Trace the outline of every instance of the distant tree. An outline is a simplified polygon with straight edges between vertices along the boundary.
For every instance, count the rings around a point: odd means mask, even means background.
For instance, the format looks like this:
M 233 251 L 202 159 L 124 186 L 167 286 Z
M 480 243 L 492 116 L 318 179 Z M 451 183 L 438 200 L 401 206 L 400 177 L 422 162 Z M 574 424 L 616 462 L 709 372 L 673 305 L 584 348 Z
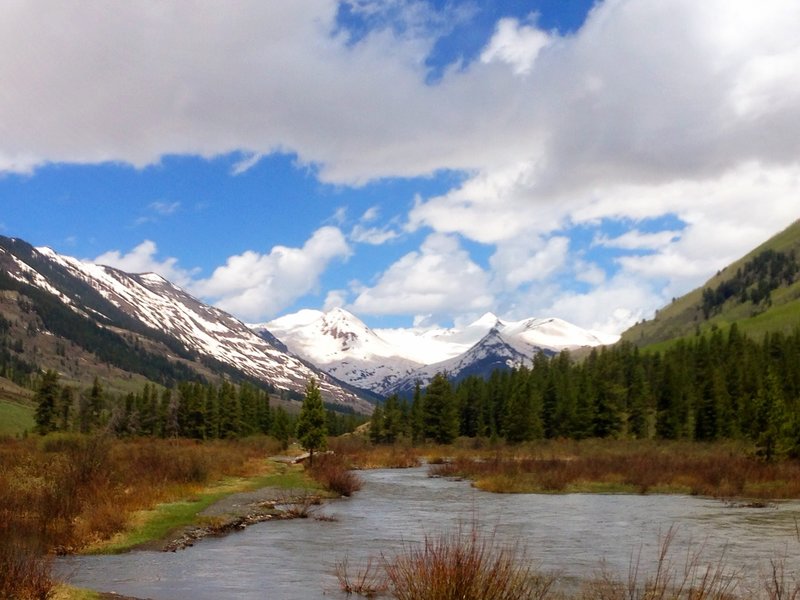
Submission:
M 49 369 L 43 376 L 36 392 L 34 399 L 37 404 L 35 414 L 36 432 L 44 435 L 57 429 L 57 411 L 56 407 L 60 394 L 60 387 L 58 383 L 58 373 Z
M 419 380 L 416 380 L 410 412 L 410 422 L 412 440 L 414 444 L 424 441 L 424 412 L 423 399 L 421 391 L 421 384 Z
M 61 390 L 58 406 L 58 417 L 59 421 L 58 428 L 63 431 L 68 431 L 69 429 L 72 407 L 74 400 L 73 388 L 69 386 L 64 386 Z
M 369 435 L 371 442 L 375 444 L 379 444 L 385 441 L 384 436 L 384 411 L 382 405 L 376 405 L 371 416 L 370 422 Z
M 285 450 L 288 446 L 291 433 L 291 425 L 289 416 L 282 406 L 278 406 L 275 410 L 271 422 L 271 426 L 270 430 L 273 437 L 274 437 L 281 443 L 281 447 Z
M 459 418 L 455 398 L 450 383 L 445 374 L 437 373 L 431 381 L 425 392 L 423 404 L 424 430 L 425 437 L 439 444 L 449 444 L 456 438 L 459 432 Z
M 305 394 L 297 425 L 297 436 L 301 446 L 309 452 L 309 464 L 313 465 L 313 456 L 315 451 L 325 449 L 327 444 L 326 414 L 320 390 L 314 378 L 312 378 L 307 385 Z

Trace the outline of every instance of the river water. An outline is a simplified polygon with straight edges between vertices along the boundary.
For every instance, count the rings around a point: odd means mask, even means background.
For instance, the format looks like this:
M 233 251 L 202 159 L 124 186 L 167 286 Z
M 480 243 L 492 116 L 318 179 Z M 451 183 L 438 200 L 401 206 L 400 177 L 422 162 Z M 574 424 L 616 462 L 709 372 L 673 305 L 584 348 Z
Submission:
M 496 540 L 520 545 L 527 557 L 546 571 L 558 571 L 567 583 L 595 574 L 603 560 L 605 568 L 625 578 L 633 556 L 639 556 L 643 570 L 654 566 L 661 537 L 672 527 L 676 533 L 672 548 L 675 561 L 682 564 L 691 548 L 709 561 L 722 557 L 728 567 L 755 575 L 777 557 L 793 568 L 800 566 L 800 541 L 797 529 L 800 518 L 800 502 L 780 502 L 765 508 L 735 507 L 713 499 L 676 495 L 525 494 L 499 495 L 475 490 L 467 482 L 428 478 L 427 469 L 377 470 L 360 473 L 366 484 L 354 497 L 326 503 L 316 513 L 336 520 L 305 519 L 264 522 L 223 538 L 208 538 L 188 549 L 174 553 L 140 551 L 114 556 L 67 557 L 58 561 L 57 568 L 73 585 L 156 600 L 280 599 L 297 600 L 347 597 L 339 591 L 334 571 L 337 563 L 346 558 L 353 571 L 371 557 L 390 556 L 429 535 L 471 529 L 474 523 Z

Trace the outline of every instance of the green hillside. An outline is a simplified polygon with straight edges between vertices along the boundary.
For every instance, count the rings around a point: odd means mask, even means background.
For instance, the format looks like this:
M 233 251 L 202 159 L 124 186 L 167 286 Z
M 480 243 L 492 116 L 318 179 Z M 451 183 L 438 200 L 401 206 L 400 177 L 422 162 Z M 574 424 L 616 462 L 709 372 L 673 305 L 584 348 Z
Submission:
M 642 347 L 668 345 L 670 341 L 719 327 L 725 329 L 735 321 L 743 333 L 759 339 L 764 333 L 778 331 L 789 333 L 800 325 L 800 219 L 786 229 L 718 273 L 703 285 L 658 311 L 653 319 L 641 322 L 623 333 L 622 339 Z
M 14 436 L 33 429 L 34 425 L 34 407 L 31 399 L 32 393 L 23 389 L 4 378 L 0 378 L 0 436 Z

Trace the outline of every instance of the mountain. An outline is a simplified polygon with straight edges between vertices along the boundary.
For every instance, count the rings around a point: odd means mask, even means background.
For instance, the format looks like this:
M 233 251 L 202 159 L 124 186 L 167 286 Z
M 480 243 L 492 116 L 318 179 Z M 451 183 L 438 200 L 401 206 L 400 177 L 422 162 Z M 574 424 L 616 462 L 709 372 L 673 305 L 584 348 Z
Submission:
M 327 400 L 363 412 L 370 412 L 369 403 L 325 374 L 286 352 L 285 348 L 260 336 L 229 314 L 203 303 L 173 284 L 153 273 L 134 274 L 60 255 L 48 248 L 35 248 L 20 240 L 0 237 L 0 290 L 4 290 L 5 310 L 12 316 L 13 305 L 25 307 L 24 313 L 35 315 L 28 320 L 28 331 L 60 339 L 61 348 L 69 347 L 80 353 L 84 362 L 94 361 L 112 366 L 120 372 L 139 375 L 164 384 L 181 379 L 226 375 L 234 379 L 251 379 L 276 388 L 302 394 L 310 377 L 316 377 Z M 62 356 L 53 368 L 65 367 L 69 362 Z
M 352 314 L 342 309 L 336 308 L 326 313 L 314 310 L 305 310 L 279 318 L 263 325 L 251 325 L 251 328 L 263 335 L 270 332 L 295 353 L 338 379 L 353 385 L 382 395 L 396 382 L 419 368 L 423 364 L 399 355 L 397 350 Z
M 539 350 L 551 354 L 564 349 L 607 344 L 616 341 L 615 337 L 589 332 L 556 318 L 504 322 L 490 312 L 464 327 L 420 329 L 370 329 L 359 319 L 344 309 L 337 308 L 327 312 L 305 310 L 279 318 L 265 324 L 251 326 L 257 331 L 270 331 L 293 352 L 343 381 L 385 396 L 392 393 L 408 393 L 419 379 L 424 385 L 438 372 L 446 371 L 455 380 L 472 374 L 486 376 L 496 368 L 510 368 L 530 362 Z
M 800 325 L 800 219 L 735 262 L 719 271 L 703 285 L 683 296 L 674 300 L 667 306 L 657 311 L 653 319 L 640 322 L 622 334 L 622 339 L 643 347 L 665 343 L 716 327 L 726 327 L 735 322 L 742 333 L 756 337 L 772 332 L 790 333 Z

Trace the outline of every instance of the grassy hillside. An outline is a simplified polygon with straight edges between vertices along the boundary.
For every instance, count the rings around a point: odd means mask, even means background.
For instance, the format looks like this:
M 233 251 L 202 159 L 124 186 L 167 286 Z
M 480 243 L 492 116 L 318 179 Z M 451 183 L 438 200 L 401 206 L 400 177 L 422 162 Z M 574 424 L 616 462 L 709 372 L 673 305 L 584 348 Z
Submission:
M 34 407 L 31 401 L 31 393 L 0 377 L 0 436 L 14 436 L 26 431 L 31 431 L 34 425 Z
M 769 300 L 757 302 L 737 296 L 726 300 L 709 313 L 704 308 L 704 289 L 708 293 L 730 284 L 740 278 L 743 271 L 751 268 L 771 252 L 787 256 L 800 256 L 800 219 L 740 259 L 719 272 L 702 286 L 679 298 L 657 312 L 653 319 L 641 322 L 623 333 L 622 338 L 643 347 L 669 345 L 671 340 L 694 334 L 698 331 L 706 331 L 716 326 L 725 329 L 735 321 L 743 333 L 758 338 L 765 333 L 775 331 L 790 332 L 800 325 L 800 280 L 783 283 L 770 291 Z M 749 293 L 753 292 L 756 286 L 750 286 Z

